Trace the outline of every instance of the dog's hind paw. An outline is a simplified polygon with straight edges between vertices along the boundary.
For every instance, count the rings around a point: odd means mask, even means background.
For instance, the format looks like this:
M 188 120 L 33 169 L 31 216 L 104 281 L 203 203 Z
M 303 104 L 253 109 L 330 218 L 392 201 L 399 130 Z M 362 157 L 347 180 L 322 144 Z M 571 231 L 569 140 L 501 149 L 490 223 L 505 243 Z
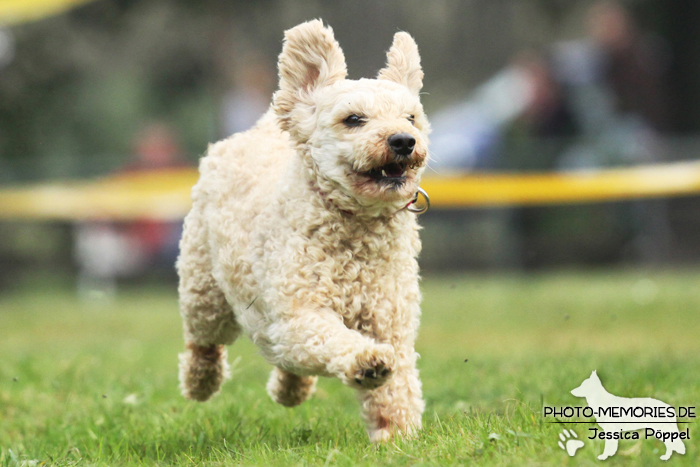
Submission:
M 384 384 L 391 375 L 395 364 L 395 356 L 393 347 L 387 344 L 379 344 L 357 355 L 355 364 L 346 373 L 349 382 L 355 387 L 365 389 L 375 389 Z
M 213 395 L 218 393 L 223 382 L 230 377 L 230 370 L 227 360 L 227 351 L 224 345 L 200 346 L 190 342 L 187 346 L 187 351 L 180 354 L 180 386 L 182 394 L 185 398 L 202 402 L 207 400 Z
M 272 371 L 267 386 L 268 393 L 275 402 L 287 407 L 293 407 L 300 404 L 308 399 L 315 393 L 317 376 L 300 376 L 283 370 L 275 366 Z

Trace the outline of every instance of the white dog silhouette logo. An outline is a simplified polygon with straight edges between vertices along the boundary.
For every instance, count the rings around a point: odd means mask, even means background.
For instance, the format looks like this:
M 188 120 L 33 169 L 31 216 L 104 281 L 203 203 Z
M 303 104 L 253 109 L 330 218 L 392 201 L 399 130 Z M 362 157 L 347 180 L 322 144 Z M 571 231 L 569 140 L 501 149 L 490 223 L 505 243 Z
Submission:
M 668 460 L 674 451 L 680 454 L 685 454 L 685 446 L 682 439 L 686 433 L 679 432 L 676 422 L 675 413 L 670 405 L 658 400 L 650 398 L 626 398 L 613 395 L 606 391 L 594 370 L 590 377 L 579 386 L 571 391 L 573 396 L 585 398 L 588 405 L 593 411 L 596 420 L 601 427 L 600 434 L 596 428 L 590 428 L 595 431 L 594 436 L 605 440 L 604 452 L 597 459 L 604 460 L 616 453 L 619 439 L 638 439 L 638 434 L 634 433 L 634 437 L 627 436 L 624 432 L 645 429 L 645 438 L 650 430 L 654 437 L 663 441 L 666 447 L 666 453 L 661 456 L 661 460 Z

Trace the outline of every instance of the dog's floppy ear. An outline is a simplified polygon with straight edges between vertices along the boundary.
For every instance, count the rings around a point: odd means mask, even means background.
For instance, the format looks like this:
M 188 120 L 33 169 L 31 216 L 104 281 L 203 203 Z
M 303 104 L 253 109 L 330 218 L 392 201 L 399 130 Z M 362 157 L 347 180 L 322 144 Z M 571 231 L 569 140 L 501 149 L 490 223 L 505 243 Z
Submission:
M 387 65 L 379 73 L 378 78 L 389 80 L 402 84 L 409 88 L 414 94 L 418 94 L 423 85 L 422 80 L 424 75 L 420 63 L 420 57 L 418 52 L 418 48 L 413 38 L 407 32 L 399 32 L 394 35 L 393 43 L 387 54 Z
M 347 74 L 347 69 L 343 53 L 335 38 L 331 27 L 324 27 L 321 20 L 313 20 L 299 25 L 285 32 L 285 42 L 278 61 L 279 75 L 279 89 L 275 94 L 273 100 L 274 109 L 278 116 L 284 130 L 290 130 L 291 114 L 298 104 L 313 105 L 311 94 L 315 89 L 332 84 L 345 78 Z

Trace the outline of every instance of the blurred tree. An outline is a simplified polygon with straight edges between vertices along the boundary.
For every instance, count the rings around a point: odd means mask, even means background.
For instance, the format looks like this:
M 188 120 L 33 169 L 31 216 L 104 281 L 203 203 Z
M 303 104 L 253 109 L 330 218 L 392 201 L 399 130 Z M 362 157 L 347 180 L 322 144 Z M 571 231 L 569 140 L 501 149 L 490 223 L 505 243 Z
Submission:
M 115 168 L 130 157 L 133 136 L 146 120 L 164 120 L 176 127 L 191 162 L 206 149 L 206 144 L 223 136 L 219 123 L 220 102 L 232 85 L 233 69 L 246 66 L 251 55 L 261 58 L 273 68 L 284 30 L 306 20 L 320 17 L 333 27 L 346 55 L 351 78 L 372 77 L 382 65 L 393 34 L 398 30 L 409 30 L 419 43 L 426 72 L 424 101 L 428 111 L 456 101 L 504 66 L 513 55 L 524 48 L 539 48 L 557 39 L 576 37 L 586 1 L 540 0 L 529 2 L 435 0 L 428 9 L 423 1 L 321 0 L 299 2 L 226 0 L 96 0 L 66 14 L 10 28 L 17 46 L 12 63 L 0 69 L 0 162 L 3 172 L 18 166 L 32 167 L 26 174 L 37 177 L 86 175 Z M 628 2 L 651 18 L 668 18 L 651 25 L 670 35 L 674 46 L 676 91 L 684 96 L 682 112 L 674 125 L 690 129 L 700 127 L 696 101 L 700 91 L 692 53 L 700 44 L 700 39 L 690 26 L 700 11 L 685 0 L 676 5 L 650 0 Z
M 0 157 L 14 159 L 69 155 L 92 157 L 110 153 L 128 157 L 131 149 L 131 138 L 145 119 L 162 118 L 177 123 L 186 145 L 195 153 L 201 151 L 204 143 L 215 136 L 215 104 L 211 92 L 214 78 L 212 56 L 209 50 L 210 26 L 205 19 L 192 16 L 191 8 L 164 0 L 149 2 L 125 0 L 96 1 L 68 14 L 13 28 L 17 44 L 14 62 L 0 72 Z

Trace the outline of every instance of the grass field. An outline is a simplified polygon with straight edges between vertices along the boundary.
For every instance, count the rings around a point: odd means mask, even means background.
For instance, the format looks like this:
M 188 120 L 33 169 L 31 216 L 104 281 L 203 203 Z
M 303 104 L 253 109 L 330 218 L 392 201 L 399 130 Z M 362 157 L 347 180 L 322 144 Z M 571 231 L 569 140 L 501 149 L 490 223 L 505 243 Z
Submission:
M 80 303 L 69 289 L 47 286 L 2 293 L 0 307 L 0 466 L 28 465 L 250 465 L 273 466 L 306 465 L 546 465 L 597 465 L 604 441 L 586 439 L 589 425 L 572 425 L 586 445 L 572 458 L 556 445 L 562 426 L 550 423 L 542 417 L 542 405 L 570 406 L 586 404 L 568 393 L 596 368 L 608 391 L 618 395 L 655 397 L 675 406 L 700 406 L 700 271 L 669 272 L 632 271 L 562 272 L 522 275 L 428 277 L 423 281 L 424 307 L 418 350 L 422 356 L 419 362 L 427 404 L 423 430 L 418 438 L 377 447 L 368 445 L 353 392 L 335 380 L 321 380 L 316 397 L 294 410 L 273 404 L 263 389 L 270 368 L 244 338 L 229 350 L 235 373 L 220 396 L 203 405 L 182 400 L 177 389 L 177 353 L 183 348 L 174 286 L 124 290 L 112 304 Z M 622 441 L 617 454 L 601 465 L 658 465 L 665 448 L 658 440 Z M 691 423 L 686 455 L 673 455 L 668 465 L 700 465 L 698 425 Z

